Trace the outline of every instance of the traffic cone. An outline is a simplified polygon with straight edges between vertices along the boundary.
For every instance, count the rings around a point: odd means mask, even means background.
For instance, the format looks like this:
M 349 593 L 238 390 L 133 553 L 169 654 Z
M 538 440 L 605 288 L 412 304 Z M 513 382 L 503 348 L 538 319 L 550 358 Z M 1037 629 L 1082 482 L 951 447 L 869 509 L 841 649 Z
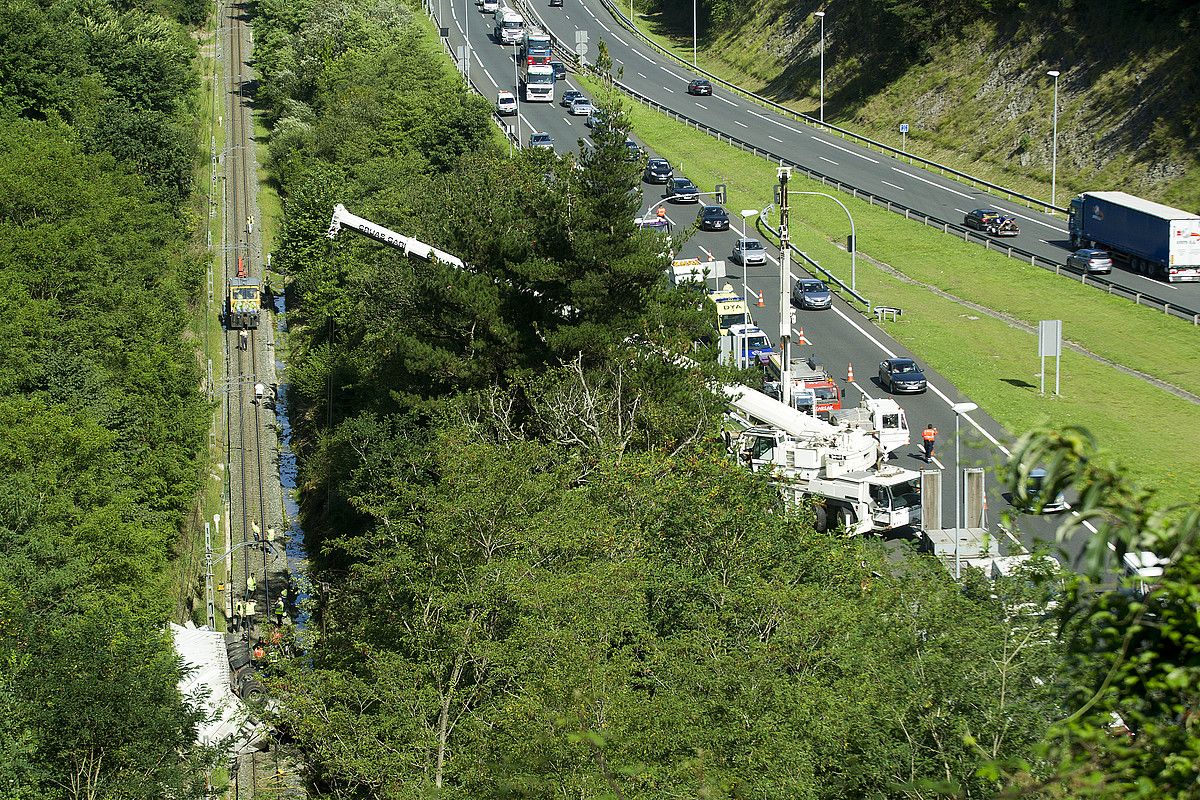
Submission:
M 848 363 L 847 380 L 848 383 L 854 383 L 855 381 L 852 363 Z
M 806 339 L 803 328 L 799 328 L 799 334 L 797 340 L 797 344 L 811 345 L 811 343 Z
M 761 308 L 765 307 L 763 291 L 759 290 L 758 294 L 757 303 L 757 307 Z

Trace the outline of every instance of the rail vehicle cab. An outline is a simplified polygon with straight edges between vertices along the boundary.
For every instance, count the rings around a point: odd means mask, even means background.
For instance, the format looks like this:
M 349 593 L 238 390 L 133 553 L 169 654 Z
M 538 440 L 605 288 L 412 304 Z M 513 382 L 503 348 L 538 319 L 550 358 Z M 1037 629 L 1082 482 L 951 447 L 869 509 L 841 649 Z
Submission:
M 248 277 L 240 278 L 234 277 L 228 281 L 225 308 L 225 321 L 227 329 L 257 329 L 261 303 L 261 288 L 255 280 Z

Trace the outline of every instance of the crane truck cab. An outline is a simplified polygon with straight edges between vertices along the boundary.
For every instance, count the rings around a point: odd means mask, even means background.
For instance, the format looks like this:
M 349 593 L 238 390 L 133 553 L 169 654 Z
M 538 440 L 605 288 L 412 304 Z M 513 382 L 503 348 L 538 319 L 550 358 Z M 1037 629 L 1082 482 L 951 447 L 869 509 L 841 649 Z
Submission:
M 813 353 L 806 359 L 792 359 L 788 373 L 791 383 L 789 395 L 793 406 L 824 419 L 828 418 L 831 413 L 842 409 L 842 393 L 834 378 L 817 360 Z M 777 399 L 782 399 L 782 354 L 772 353 L 764 370 L 764 392 Z

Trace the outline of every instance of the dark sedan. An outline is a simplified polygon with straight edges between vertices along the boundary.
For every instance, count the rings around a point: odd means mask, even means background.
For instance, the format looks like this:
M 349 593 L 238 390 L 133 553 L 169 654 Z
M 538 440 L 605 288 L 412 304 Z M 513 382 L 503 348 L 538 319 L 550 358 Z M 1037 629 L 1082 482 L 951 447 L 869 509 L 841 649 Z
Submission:
M 827 309 L 831 307 L 832 299 L 832 293 L 824 282 L 818 279 L 800 279 L 795 282 L 792 291 L 792 300 L 793 304 L 803 309 Z
M 697 217 L 697 222 L 700 230 L 719 231 L 730 229 L 730 219 L 728 214 L 723 207 L 716 205 L 707 205 L 702 207 Z
M 881 388 L 893 393 L 920 393 L 926 391 L 927 383 L 925 376 L 914 360 L 906 358 L 895 358 L 886 360 L 880 363 L 878 376 Z
M 665 184 L 670 180 L 673 174 L 672 168 L 667 160 L 662 158 L 651 158 L 648 162 L 643 175 L 643 180 L 648 183 L 658 183 Z
M 993 209 L 976 209 L 964 215 L 964 227 L 973 228 L 995 236 L 1017 236 L 1021 231 L 1012 216 L 1007 216 Z
M 684 177 L 673 177 L 668 181 L 667 190 L 664 196 L 669 202 L 678 203 L 693 203 L 699 201 L 699 189 L 691 180 Z
M 712 94 L 712 85 L 708 80 L 702 79 L 694 79 L 689 82 L 687 86 L 687 93 L 691 95 L 704 96 L 708 96 Z

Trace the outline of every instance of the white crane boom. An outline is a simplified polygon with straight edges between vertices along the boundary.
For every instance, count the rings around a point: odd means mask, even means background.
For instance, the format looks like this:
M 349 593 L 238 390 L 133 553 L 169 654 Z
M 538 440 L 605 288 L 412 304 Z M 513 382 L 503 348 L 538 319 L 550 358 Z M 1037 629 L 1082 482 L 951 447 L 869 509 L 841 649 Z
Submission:
M 723 389 L 732 405 L 748 417 L 783 431 L 797 438 L 809 438 L 815 436 L 830 436 L 838 433 L 842 428 L 800 411 L 762 393 L 740 384 L 724 385 Z
M 369 237 L 386 244 L 399 248 L 406 255 L 411 255 L 427 261 L 436 260 L 464 270 L 466 265 L 457 257 L 412 238 L 403 235 L 351 213 L 341 204 L 336 204 L 328 233 L 328 238 L 335 238 L 343 226 L 350 227 Z

